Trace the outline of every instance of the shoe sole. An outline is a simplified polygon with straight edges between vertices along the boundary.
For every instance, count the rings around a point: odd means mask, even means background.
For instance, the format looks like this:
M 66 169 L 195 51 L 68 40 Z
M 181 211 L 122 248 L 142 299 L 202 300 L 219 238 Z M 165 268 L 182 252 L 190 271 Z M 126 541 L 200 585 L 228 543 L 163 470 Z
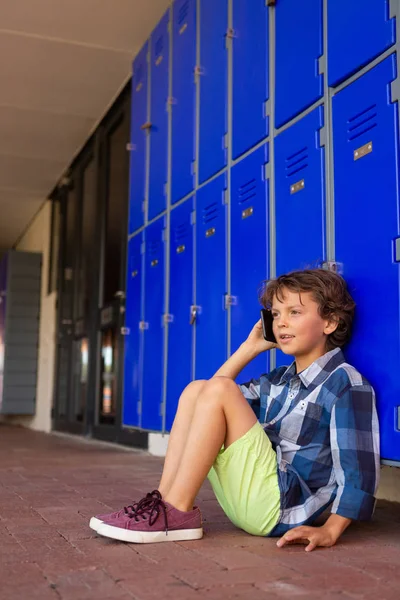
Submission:
M 99 527 L 102 525 L 103 525 L 103 521 L 102 521 L 95 517 L 92 517 L 90 520 L 89 527 L 96 532 L 98 532 Z
M 97 529 L 98 534 L 104 537 L 130 543 L 156 543 L 163 542 L 184 541 L 201 539 L 203 536 L 203 528 L 194 529 L 174 530 L 166 532 L 165 531 L 153 532 L 143 532 L 133 531 L 110 525 L 104 524 Z

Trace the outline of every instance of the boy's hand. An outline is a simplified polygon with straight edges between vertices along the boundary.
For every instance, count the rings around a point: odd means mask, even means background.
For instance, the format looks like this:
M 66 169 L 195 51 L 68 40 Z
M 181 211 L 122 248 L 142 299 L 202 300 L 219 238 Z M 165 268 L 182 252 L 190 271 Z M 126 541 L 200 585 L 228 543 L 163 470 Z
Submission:
M 293 529 L 288 532 L 277 542 L 277 546 L 280 548 L 288 544 L 308 544 L 305 549 L 308 553 L 318 547 L 330 547 L 336 544 L 337 538 L 330 529 L 323 526 L 319 527 L 301 526 Z
M 278 344 L 264 340 L 263 333 L 261 318 L 254 326 L 245 342 L 246 346 L 250 347 L 258 354 L 274 348 L 279 348 Z

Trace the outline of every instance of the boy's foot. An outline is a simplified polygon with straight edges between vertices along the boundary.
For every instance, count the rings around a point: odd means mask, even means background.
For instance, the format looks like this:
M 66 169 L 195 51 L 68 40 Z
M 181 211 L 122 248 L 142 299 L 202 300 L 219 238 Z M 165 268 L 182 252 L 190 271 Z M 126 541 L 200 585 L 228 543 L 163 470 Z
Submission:
M 180 511 L 160 498 L 155 497 L 133 513 L 99 526 L 97 533 L 102 536 L 122 541 L 134 543 L 150 543 L 172 541 L 181 541 L 199 539 L 203 536 L 202 522 L 200 510 L 196 506 L 193 510 L 186 512 Z
M 146 503 L 156 497 L 161 498 L 161 493 L 157 490 L 152 491 L 154 492 L 149 493 L 139 502 L 133 502 L 131 505 L 124 507 L 118 511 L 106 514 L 96 515 L 90 519 L 89 527 L 93 530 L 97 532 L 100 526 L 101 525 L 106 522 L 112 522 L 119 519 L 122 519 L 132 514 L 133 515 L 139 506 L 145 506 Z

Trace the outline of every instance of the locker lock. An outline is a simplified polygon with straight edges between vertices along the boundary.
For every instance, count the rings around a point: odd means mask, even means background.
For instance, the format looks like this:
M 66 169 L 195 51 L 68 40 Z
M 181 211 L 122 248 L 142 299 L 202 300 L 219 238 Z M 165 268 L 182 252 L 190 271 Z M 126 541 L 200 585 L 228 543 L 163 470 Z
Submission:
M 337 273 L 341 275 L 343 274 L 343 263 L 338 262 L 334 261 L 327 261 L 322 264 L 322 268 L 326 270 L 331 271 Z
M 197 317 L 201 312 L 201 308 L 202 307 L 193 305 L 193 306 L 190 307 L 190 325 L 194 325 Z

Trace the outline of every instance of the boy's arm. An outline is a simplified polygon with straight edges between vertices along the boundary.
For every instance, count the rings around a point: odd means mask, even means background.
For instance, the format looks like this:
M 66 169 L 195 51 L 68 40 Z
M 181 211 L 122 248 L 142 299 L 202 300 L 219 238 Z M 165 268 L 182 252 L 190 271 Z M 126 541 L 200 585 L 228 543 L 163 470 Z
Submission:
M 380 471 L 379 440 L 379 427 L 375 403 L 375 395 L 371 386 L 364 384 L 350 387 L 337 399 L 331 413 L 330 433 L 331 451 L 335 476 L 338 487 L 337 494 L 332 506 L 332 513 L 351 520 L 368 520 L 372 517 L 375 506 L 375 494 L 379 483 Z
M 238 349 L 234 354 L 230 356 L 227 360 L 214 375 L 214 377 L 221 376 L 230 378 L 234 380 L 245 367 L 248 364 L 261 353 L 276 347 L 278 346 L 275 344 L 264 340 L 263 336 L 261 319 L 255 325 L 246 340 Z

